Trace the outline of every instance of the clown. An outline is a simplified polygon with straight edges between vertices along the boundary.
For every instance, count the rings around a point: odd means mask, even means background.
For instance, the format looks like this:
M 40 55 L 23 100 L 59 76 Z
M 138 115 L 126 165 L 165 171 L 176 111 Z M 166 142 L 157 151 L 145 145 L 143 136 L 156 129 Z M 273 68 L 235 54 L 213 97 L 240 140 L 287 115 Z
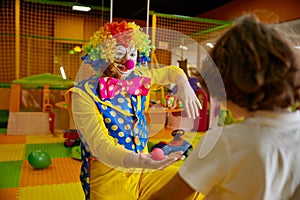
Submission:
M 85 193 L 86 199 L 145 199 L 156 191 L 176 173 L 177 169 L 169 165 L 183 158 L 182 152 L 175 152 L 158 161 L 151 158 L 147 151 L 148 132 L 145 114 L 148 92 L 152 83 L 163 84 L 176 83 L 178 87 L 178 98 L 184 103 L 186 112 L 190 117 L 195 118 L 201 105 L 189 84 L 186 75 L 179 67 L 169 66 L 150 70 L 142 65 L 148 64 L 151 47 L 147 34 L 143 33 L 138 25 L 133 22 L 128 23 L 124 21 L 120 23 L 115 22 L 106 24 L 94 33 L 86 47 L 87 54 L 83 58 L 83 63 L 77 75 L 77 83 L 72 90 L 72 108 L 75 124 L 81 138 L 82 157 L 81 180 Z

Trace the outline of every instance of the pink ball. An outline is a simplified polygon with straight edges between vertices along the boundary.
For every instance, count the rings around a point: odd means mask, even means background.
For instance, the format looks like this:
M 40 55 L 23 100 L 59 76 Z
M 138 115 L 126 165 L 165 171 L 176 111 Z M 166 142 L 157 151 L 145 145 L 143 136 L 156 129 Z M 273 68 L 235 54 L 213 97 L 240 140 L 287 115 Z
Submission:
M 160 160 L 164 159 L 165 155 L 164 157 L 164 153 L 163 150 L 159 148 L 156 148 L 152 150 L 151 154 L 151 158 L 155 160 Z
M 126 60 L 125 62 L 125 66 L 127 70 L 130 70 L 134 68 L 134 62 L 131 60 Z

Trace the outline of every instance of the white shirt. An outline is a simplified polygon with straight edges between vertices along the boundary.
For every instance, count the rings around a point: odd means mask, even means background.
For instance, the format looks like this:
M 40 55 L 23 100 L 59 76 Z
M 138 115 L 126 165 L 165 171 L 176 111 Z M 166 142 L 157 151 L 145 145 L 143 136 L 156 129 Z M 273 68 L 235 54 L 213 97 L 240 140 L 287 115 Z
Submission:
M 180 176 L 194 189 L 207 195 L 207 199 L 238 200 L 281 200 L 289 199 L 293 194 L 300 182 L 300 115 L 299 111 L 290 113 L 280 113 L 259 111 L 246 118 L 244 122 L 236 124 L 210 131 L 206 135 L 197 146 L 179 171 Z

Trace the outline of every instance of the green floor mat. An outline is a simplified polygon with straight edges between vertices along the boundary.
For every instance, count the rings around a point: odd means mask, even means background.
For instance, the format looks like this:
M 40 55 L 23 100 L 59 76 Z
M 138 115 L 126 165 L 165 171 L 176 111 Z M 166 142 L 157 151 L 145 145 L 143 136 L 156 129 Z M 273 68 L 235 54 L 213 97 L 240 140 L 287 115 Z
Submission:
M 20 176 L 20 172 L 21 166 L 23 161 L 9 161 L 5 162 L 0 162 L 0 188 L 11 188 L 18 187 L 19 180 Z
M 48 154 L 51 158 L 63 158 L 70 157 L 71 155 L 71 147 L 65 147 L 63 143 L 47 143 L 45 144 L 27 144 L 26 147 L 25 159 L 27 159 L 28 156 L 32 151 L 41 149 L 42 150 Z

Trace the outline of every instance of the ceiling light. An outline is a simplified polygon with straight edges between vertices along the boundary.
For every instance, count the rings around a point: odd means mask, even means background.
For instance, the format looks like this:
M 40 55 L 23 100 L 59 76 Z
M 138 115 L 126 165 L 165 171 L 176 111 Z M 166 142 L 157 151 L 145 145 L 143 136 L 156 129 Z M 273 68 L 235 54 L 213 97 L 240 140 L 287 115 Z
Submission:
M 72 10 L 83 11 L 85 11 L 86 12 L 91 10 L 91 8 L 87 6 L 85 6 L 73 5 L 72 8 Z

